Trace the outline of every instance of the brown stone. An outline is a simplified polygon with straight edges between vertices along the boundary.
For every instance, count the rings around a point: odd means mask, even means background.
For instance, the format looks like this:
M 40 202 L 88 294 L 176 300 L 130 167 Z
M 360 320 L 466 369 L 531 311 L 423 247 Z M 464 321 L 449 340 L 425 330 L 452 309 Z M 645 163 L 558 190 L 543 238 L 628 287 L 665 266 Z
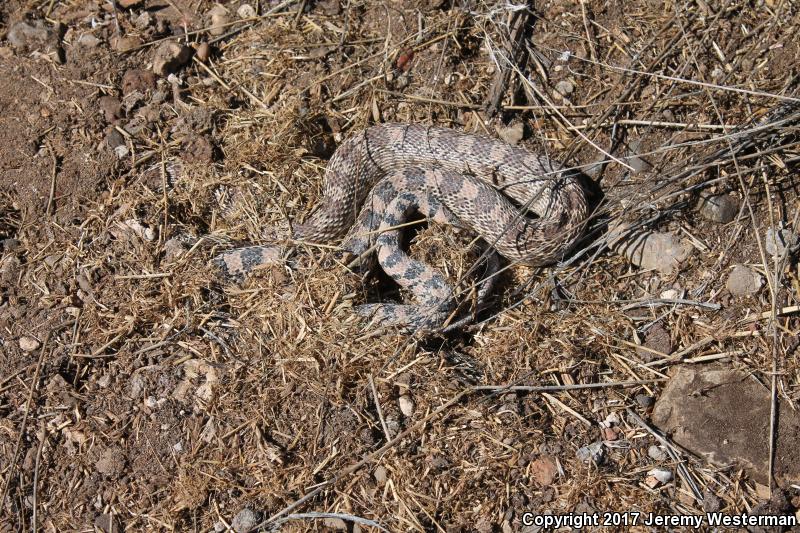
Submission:
M 111 123 L 119 119 L 122 114 L 121 103 L 116 97 L 106 95 L 101 97 L 98 101 L 98 106 L 103 113 L 106 121 Z
M 122 92 L 124 96 L 138 90 L 143 94 L 152 89 L 156 86 L 156 79 L 154 74 L 149 71 L 141 69 L 130 69 L 125 72 L 122 79 Z
M 663 357 L 669 356 L 673 350 L 670 334 L 661 323 L 656 323 L 647 330 L 644 341 L 643 348 L 637 348 L 637 354 L 646 362 L 650 362 Z
M 155 53 L 153 61 L 153 72 L 159 75 L 164 76 L 175 72 L 189 61 L 193 52 L 190 47 L 171 41 L 167 41 L 158 47 Z
M 541 486 L 549 486 L 554 482 L 558 474 L 558 468 L 555 459 L 550 456 L 542 456 L 531 463 L 530 468 L 532 478 Z
M 718 367 L 704 368 L 685 367 L 678 370 L 671 378 L 654 408 L 652 420 L 657 427 L 671 436 L 676 443 L 717 466 L 740 465 L 758 482 L 767 484 L 769 459 L 770 391 L 745 372 Z M 785 403 L 779 403 L 778 434 L 776 441 L 775 476 L 779 483 L 800 482 L 800 444 L 797 437 L 800 432 L 800 416 Z

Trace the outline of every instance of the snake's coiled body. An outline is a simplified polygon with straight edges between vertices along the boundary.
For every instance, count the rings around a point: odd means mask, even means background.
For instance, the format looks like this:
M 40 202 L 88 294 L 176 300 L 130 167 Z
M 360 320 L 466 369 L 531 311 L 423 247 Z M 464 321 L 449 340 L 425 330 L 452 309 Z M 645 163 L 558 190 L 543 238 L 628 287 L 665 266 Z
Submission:
M 321 205 L 305 224 L 294 227 L 293 239 L 313 242 L 323 242 L 345 237 L 341 248 L 360 256 L 376 245 L 382 268 L 401 285 L 411 290 L 417 301 L 416 305 L 371 304 L 360 309 L 361 313 L 370 312 L 379 322 L 404 326 L 409 329 L 434 327 L 441 323 L 453 307 L 452 290 L 441 275 L 430 267 L 409 257 L 400 247 L 399 230 L 391 228 L 406 221 L 415 211 L 436 221 L 474 231 L 508 260 L 535 266 L 551 264 L 559 260 L 581 235 L 588 212 L 586 197 L 578 177 L 547 158 L 497 140 L 443 128 L 398 124 L 384 124 L 369 128 L 342 143 L 332 157 L 325 171 L 324 194 Z M 242 275 L 275 258 L 275 246 L 257 246 L 226 252 L 214 260 L 228 275 Z

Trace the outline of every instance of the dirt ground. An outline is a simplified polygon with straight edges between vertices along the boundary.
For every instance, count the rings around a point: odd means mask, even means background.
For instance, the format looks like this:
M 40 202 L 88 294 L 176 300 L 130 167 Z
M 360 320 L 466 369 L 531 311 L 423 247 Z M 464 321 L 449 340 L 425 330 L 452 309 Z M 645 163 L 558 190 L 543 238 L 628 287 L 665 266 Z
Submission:
M 0 13 L 0 531 L 244 531 L 257 525 L 287 531 L 538 531 L 523 524 L 523 513 L 639 511 L 663 514 L 798 512 L 800 483 L 778 477 L 772 490 L 736 464 L 720 467 L 684 452 L 680 461 L 650 452 L 659 440 L 635 418 L 647 420 L 667 376 L 681 365 L 721 365 L 751 374 L 789 410 L 799 408 L 798 264 L 792 252 L 775 261 L 763 244 L 770 227 L 798 233 L 797 122 L 781 123 L 780 107 L 800 95 L 800 7 L 782 0 L 657 2 L 535 1 L 523 33 L 523 66 L 500 95 L 499 114 L 487 113 L 518 13 L 512 4 L 441 0 L 244 2 L 193 0 L 7 0 Z M 321 198 L 324 165 L 340 141 L 374 123 L 395 121 L 445 126 L 512 140 L 588 173 L 595 211 L 585 240 L 572 261 L 546 270 L 515 266 L 505 271 L 492 305 L 469 331 L 426 339 L 367 328 L 351 309 L 362 302 L 396 298 L 399 291 L 380 275 L 364 280 L 346 269 L 333 248 L 304 246 L 284 264 L 263 269 L 241 284 L 221 279 L 208 260 L 239 242 L 268 242 L 286 238 L 290 221 L 306 219 Z M 690 256 L 673 270 L 641 267 L 602 244 L 608 227 L 621 220 L 688 241 Z M 430 224 L 416 234 L 411 251 L 461 281 L 475 258 L 467 237 Z M 697 207 L 704 195 L 723 195 L 736 206 L 729 220 L 714 222 Z M 737 294 L 728 281 L 736 264 L 753 273 L 756 287 Z M 750 145 L 734 132 L 760 125 L 767 132 Z M 596 442 L 603 457 L 583 459 Z M 754 441 L 766 438 L 762 426 L 752 428 Z M 550 391 L 498 388 L 552 386 Z M 653 468 L 672 475 L 654 479 Z

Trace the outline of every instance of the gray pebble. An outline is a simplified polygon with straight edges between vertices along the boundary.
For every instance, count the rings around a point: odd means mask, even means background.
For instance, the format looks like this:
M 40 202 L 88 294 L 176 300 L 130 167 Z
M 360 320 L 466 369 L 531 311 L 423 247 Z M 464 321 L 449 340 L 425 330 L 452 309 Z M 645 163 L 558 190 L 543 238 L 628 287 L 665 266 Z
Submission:
M 640 153 L 641 143 L 639 140 L 635 140 L 629 143 L 630 157 L 627 162 L 633 169 L 634 174 L 649 170 L 653 166 L 648 161 L 636 154 Z
M 573 92 L 574 88 L 574 84 L 568 80 L 562 80 L 556 84 L 555 89 L 558 93 L 564 96 L 567 96 Z
M 660 447 L 656 445 L 651 445 L 648 449 L 648 456 L 652 459 L 658 461 L 662 461 L 666 459 L 667 455 L 665 451 Z
M 609 231 L 609 242 L 612 249 L 618 253 L 625 255 L 631 263 L 645 269 L 655 269 L 664 274 L 669 274 L 679 267 L 691 254 L 693 248 L 687 241 L 669 233 L 651 232 L 637 229 L 630 232 L 630 226 L 623 223 Z
M 636 402 L 642 407 L 647 408 L 651 407 L 655 402 L 654 397 L 644 394 L 637 394 L 635 398 Z
M 86 48 L 95 48 L 100 44 L 100 40 L 96 37 L 89 33 L 81 35 L 79 39 L 77 40 L 77 44 Z
M 18 342 L 20 349 L 26 352 L 30 352 L 34 351 L 40 347 L 41 343 L 36 339 L 32 337 L 28 336 L 23 336 L 19 338 Z
M 498 136 L 509 144 L 516 145 L 524 138 L 524 124 L 521 122 L 517 122 L 505 127 L 498 128 Z
M 739 210 L 739 202 L 730 194 L 721 194 L 717 195 L 707 195 L 702 197 L 699 206 L 699 212 L 703 218 L 710 221 L 724 224 L 733 221 Z
M 600 465 L 604 462 L 605 456 L 605 450 L 601 441 L 597 441 L 589 445 L 579 448 L 576 453 L 577 459 L 585 463 L 593 463 L 596 465 Z
M 766 240 L 765 245 L 767 253 L 773 256 L 783 256 L 786 250 L 792 251 L 797 244 L 798 236 L 790 230 L 786 228 L 776 230 L 773 228 L 768 228 L 766 234 Z
M 727 280 L 726 287 L 729 293 L 733 296 L 741 297 L 755 294 L 760 290 L 764 283 L 762 276 L 745 266 L 737 263 L 733 268 Z
M 114 149 L 120 146 L 125 146 L 125 141 L 123 135 L 119 131 L 115 129 L 110 129 L 108 133 L 106 134 L 105 141 L 109 148 Z
M 383 466 L 378 466 L 374 472 L 374 477 L 379 487 L 380 486 L 384 486 L 388 478 L 386 468 Z
M 260 522 L 260 514 L 248 508 L 244 508 L 236 514 L 231 523 L 232 529 L 238 533 L 243 533 L 252 529 Z
M 11 26 L 8 32 L 7 37 L 8 42 L 14 47 L 18 49 L 32 49 L 46 44 L 51 37 L 51 33 L 40 20 L 33 26 L 24 22 L 19 22 Z
M 142 13 L 134 20 L 134 24 L 136 28 L 140 30 L 144 30 L 153 24 L 153 18 L 149 11 L 142 11 Z

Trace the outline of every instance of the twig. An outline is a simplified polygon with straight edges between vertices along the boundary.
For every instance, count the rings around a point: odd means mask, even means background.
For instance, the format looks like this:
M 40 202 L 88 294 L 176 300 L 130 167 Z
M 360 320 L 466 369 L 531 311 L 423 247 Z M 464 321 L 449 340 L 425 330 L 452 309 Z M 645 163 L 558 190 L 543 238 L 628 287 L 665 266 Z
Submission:
M 565 404 L 553 396 L 548 393 L 542 392 L 542 396 L 550 402 L 554 404 L 570 414 L 578 420 L 588 427 L 592 427 L 592 423 L 576 411 Z
M 498 67 L 489 95 L 489 101 L 486 107 L 486 112 L 489 117 L 495 116 L 501 107 L 501 101 L 515 71 L 522 76 L 527 64 L 527 51 L 524 45 L 526 35 L 531 25 L 530 20 L 532 13 L 530 6 L 526 4 L 523 9 L 518 9 L 512 13 L 509 25 L 508 41 L 505 45 L 508 55 L 507 64 L 496 63 Z M 515 68 L 510 68 L 512 64 Z
M 796 305 L 794 306 L 790 306 L 774 309 L 775 317 L 784 316 L 795 313 L 800 312 L 800 305 Z M 773 317 L 773 311 L 766 311 L 757 315 L 743 318 L 740 323 L 750 323 L 755 322 L 760 320 L 769 319 Z
M 620 387 L 631 387 L 666 381 L 668 378 L 652 378 L 654 379 L 620 381 L 616 382 L 562 385 L 544 386 L 521 386 L 487 385 L 473 386 L 470 390 L 479 391 L 490 391 L 500 393 L 507 392 L 558 392 L 574 390 L 593 389 Z
M 651 307 L 659 305 L 684 305 L 700 307 L 716 310 L 720 310 L 722 305 L 718 304 L 682 299 L 675 299 L 658 298 L 629 304 L 622 308 L 623 311 L 644 307 Z
M 599 124 L 584 124 L 574 126 L 578 130 L 603 127 L 612 127 L 616 125 L 633 125 L 653 127 L 659 127 L 683 129 L 691 130 L 726 131 L 731 129 L 731 126 L 712 124 L 695 124 L 661 121 L 647 120 L 625 119 L 620 119 L 615 121 L 598 123 Z
M 49 194 L 45 212 L 49 215 L 52 215 L 54 211 L 54 207 L 56 183 L 57 171 L 58 163 L 56 154 L 50 142 L 46 143 L 52 159 L 52 168 Z
M 33 495 L 32 526 L 32 531 L 36 533 L 38 529 L 37 519 L 38 505 L 38 488 L 39 468 L 42 451 L 48 436 L 47 431 L 43 429 L 40 442 L 37 450 L 34 467 L 33 490 Z
M 377 392 L 372 374 L 369 374 L 368 379 L 371 390 L 372 391 L 373 399 L 380 422 L 387 441 L 391 441 L 391 436 L 384 418 L 381 406 Z

